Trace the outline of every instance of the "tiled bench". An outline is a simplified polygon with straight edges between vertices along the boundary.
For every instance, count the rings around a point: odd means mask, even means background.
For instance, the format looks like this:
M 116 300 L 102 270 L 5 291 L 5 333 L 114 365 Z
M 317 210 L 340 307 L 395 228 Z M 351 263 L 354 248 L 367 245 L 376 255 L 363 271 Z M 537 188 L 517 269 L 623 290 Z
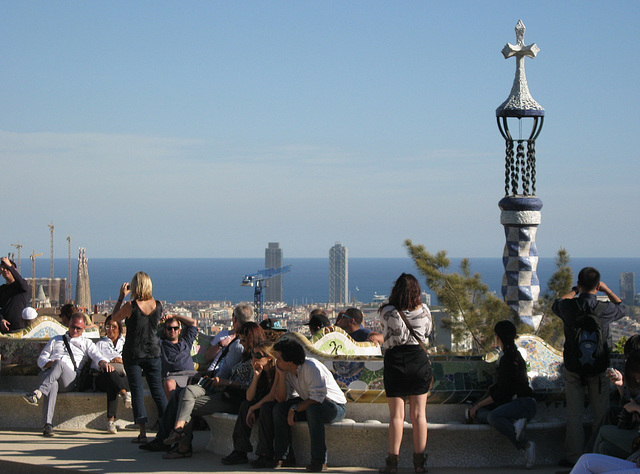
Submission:
M 489 425 L 469 425 L 459 422 L 446 422 L 441 418 L 461 419 L 464 407 L 460 405 L 446 406 L 428 406 L 428 438 L 427 451 L 429 455 L 428 467 L 524 466 L 524 453 L 515 449 L 508 440 Z M 382 466 L 388 449 L 388 422 L 373 420 L 357 422 L 352 419 L 347 419 L 326 426 L 326 439 L 328 450 L 328 462 L 330 466 L 362 466 L 374 468 Z M 538 404 L 544 420 L 534 420 L 527 426 L 527 436 L 536 443 L 537 459 L 536 464 L 545 465 L 554 464 L 563 457 L 564 430 L 563 407 L 542 407 Z M 204 417 L 211 430 L 211 439 L 206 449 L 220 455 L 228 455 L 232 450 L 232 433 L 237 415 L 217 413 Z M 309 462 L 309 438 L 307 424 L 301 421 L 293 427 L 294 450 L 299 464 L 304 465 Z M 400 458 L 400 467 L 412 467 L 412 426 L 406 422 Z M 389 418 L 386 404 L 375 404 L 381 418 Z M 257 428 L 251 433 L 254 446 L 257 441 Z M 348 404 L 348 416 L 353 416 L 350 409 L 353 404 Z M 453 407 L 458 416 L 451 417 Z

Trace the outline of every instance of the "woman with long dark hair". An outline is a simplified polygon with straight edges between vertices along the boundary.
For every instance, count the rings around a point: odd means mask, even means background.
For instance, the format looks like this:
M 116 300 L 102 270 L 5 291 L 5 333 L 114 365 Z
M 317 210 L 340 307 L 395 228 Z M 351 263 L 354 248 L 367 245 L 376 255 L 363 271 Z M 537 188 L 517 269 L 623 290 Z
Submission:
M 385 355 L 384 356 L 384 384 L 390 413 L 389 432 L 389 454 L 386 460 L 386 465 L 379 471 L 383 473 L 396 473 L 404 426 L 406 397 L 409 401 L 411 422 L 413 429 L 413 443 L 414 447 L 413 464 L 416 473 L 426 472 L 425 465 L 426 461 L 427 425 L 426 411 L 427 395 L 433 380 L 430 358 L 426 352 L 427 339 L 432 330 L 432 319 L 429 309 L 420 299 L 421 291 L 418 281 L 413 275 L 404 273 L 397 279 L 391 292 L 388 303 L 378 309 L 383 330 Z
M 527 441 L 524 435 L 524 430 L 528 421 L 535 416 L 537 407 L 528 379 L 526 364 L 515 344 L 516 328 L 512 321 L 504 320 L 497 323 L 494 328 L 496 343 L 503 351 L 498 366 L 498 373 L 496 382 L 489 387 L 488 394 L 475 404 L 469 411 L 470 417 L 481 423 L 488 423 L 509 439 L 516 448 L 525 452 L 526 467 L 531 468 L 535 462 L 535 445 L 533 441 Z

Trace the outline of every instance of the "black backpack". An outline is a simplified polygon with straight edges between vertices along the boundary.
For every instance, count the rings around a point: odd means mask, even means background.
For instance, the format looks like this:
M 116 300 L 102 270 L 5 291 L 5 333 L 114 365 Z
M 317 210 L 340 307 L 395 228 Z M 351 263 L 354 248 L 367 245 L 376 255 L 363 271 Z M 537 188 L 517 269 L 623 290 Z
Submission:
M 582 377 L 591 377 L 603 373 L 609 365 L 609 350 L 600 321 L 600 317 L 606 307 L 606 303 L 598 302 L 594 308 L 585 302 L 574 299 L 576 305 L 573 337 L 566 341 L 565 364 L 568 370 L 578 373 Z

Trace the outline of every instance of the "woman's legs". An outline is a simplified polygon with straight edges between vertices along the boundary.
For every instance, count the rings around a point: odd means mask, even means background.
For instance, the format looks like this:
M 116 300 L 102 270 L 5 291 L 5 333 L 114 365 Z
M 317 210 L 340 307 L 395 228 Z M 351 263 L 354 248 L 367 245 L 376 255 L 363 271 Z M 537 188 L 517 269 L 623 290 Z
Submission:
M 389 429 L 389 454 L 399 455 L 404 426 L 405 410 L 405 403 L 403 398 L 397 397 L 387 397 L 390 414 Z M 426 437 L 426 429 L 425 431 L 425 439 Z
M 420 395 L 413 395 L 409 396 L 410 412 L 410 417 L 413 429 L 413 435 L 414 453 L 424 453 L 426 449 L 427 439 L 427 428 L 426 407 L 428 394 L 427 393 Z M 400 445 L 398 442 L 398 451 Z M 400 433 L 402 436 L 402 431 Z

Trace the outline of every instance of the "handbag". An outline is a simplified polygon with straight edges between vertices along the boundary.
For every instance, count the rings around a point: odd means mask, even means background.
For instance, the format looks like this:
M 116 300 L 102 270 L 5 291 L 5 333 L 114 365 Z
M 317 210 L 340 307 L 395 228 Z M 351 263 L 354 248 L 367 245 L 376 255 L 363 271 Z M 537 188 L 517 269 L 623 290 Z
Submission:
M 91 365 L 89 362 L 85 363 L 79 373 L 75 359 L 68 340 L 66 336 L 67 335 L 63 335 L 63 341 L 65 345 L 66 349 L 70 356 L 71 361 L 77 374 L 76 381 L 76 390 L 82 392 L 94 389 L 94 380 L 93 375 L 91 369 Z

